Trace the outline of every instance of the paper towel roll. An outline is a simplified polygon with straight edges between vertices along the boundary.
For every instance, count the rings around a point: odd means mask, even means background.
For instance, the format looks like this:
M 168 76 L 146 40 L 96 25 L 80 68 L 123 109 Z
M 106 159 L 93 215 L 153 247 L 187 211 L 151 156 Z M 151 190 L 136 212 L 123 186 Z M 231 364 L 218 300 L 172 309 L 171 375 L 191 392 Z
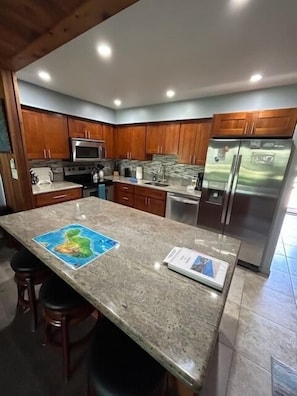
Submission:
M 137 168 L 136 166 L 136 179 L 141 180 L 142 178 L 142 167 L 138 166 Z

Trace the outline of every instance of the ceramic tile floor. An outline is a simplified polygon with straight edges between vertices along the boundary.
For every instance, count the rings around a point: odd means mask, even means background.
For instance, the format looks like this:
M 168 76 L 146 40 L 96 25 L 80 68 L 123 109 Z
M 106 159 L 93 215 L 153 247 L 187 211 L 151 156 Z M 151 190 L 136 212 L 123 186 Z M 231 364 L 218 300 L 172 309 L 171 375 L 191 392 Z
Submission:
M 286 215 L 284 223 L 274 257 L 269 278 L 241 267 L 236 268 L 221 323 L 218 344 L 211 363 L 205 387 L 201 396 L 266 396 L 271 395 L 270 357 L 272 355 L 293 368 L 297 369 L 297 215 Z M 14 317 L 16 298 L 16 289 L 13 279 L 13 273 L 9 265 L 9 258 L 14 251 L 0 245 L 0 329 L 6 327 Z
M 236 268 L 221 323 L 218 346 L 211 363 L 205 389 L 202 393 L 203 396 L 271 396 L 271 376 L 270 359 L 271 355 L 297 370 L 297 215 L 287 214 L 285 218 L 273 260 L 269 278 L 241 267 Z

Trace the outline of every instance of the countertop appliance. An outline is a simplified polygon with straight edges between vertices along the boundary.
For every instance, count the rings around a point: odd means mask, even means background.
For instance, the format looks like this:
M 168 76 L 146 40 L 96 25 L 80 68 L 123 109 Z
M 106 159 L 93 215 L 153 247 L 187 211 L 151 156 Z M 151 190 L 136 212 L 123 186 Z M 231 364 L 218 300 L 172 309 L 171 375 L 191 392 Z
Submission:
M 83 197 L 94 196 L 98 197 L 98 185 L 105 185 L 105 198 L 110 201 L 113 201 L 113 184 L 112 180 L 108 180 L 104 179 L 94 183 L 93 178 L 92 172 L 93 166 L 72 166 L 70 167 L 64 167 L 64 180 L 75 183 L 82 184 L 83 186 Z
M 53 179 L 53 173 L 50 167 L 41 167 L 37 168 L 32 168 L 30 169 L 31 177 L 31 181 L 33 185 L 34 183 L 34 177 L 31 176 L 35 176 L 35 180 L 38 182 L 34 184 L 40 185 L 43 184 L 51 184 Z
M 229 236 L 236 237 L 242 241 L 239 257 L 239 263 L 257 268 L 261 265 L 273 226 L 274 218 L 277 214 L 279 203 L 283 194 L 283 186 L 292 148 L 292 139 L 233 139 L 229 139 L 211 139 L 209 143 L 204 173 L 198 220 L 198 226 L 217 231 Z
M 187 224 L 195 226 L 197 225 L 197 219 L 199 207 L 199 202 L 200 198 L 192 195 L 188 195 L 179 193 L 169 193 L 168 191 L 167 196 L 165 217 Z
M 89 162 L 94 161 L 98 161 L 105 158 L 105 142 L 101 140 L 90 139 L 78 138 L 70 138 L 71 151 L 72 157 L 73 162 L 82 162 L 87 161 Z

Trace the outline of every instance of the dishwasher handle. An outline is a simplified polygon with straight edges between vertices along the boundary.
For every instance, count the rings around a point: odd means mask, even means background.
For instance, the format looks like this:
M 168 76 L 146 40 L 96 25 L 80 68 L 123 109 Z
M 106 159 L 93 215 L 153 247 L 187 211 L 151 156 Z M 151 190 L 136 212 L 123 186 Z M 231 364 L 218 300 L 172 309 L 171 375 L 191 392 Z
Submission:
M 192 200 L 188 198 L 180 197 L 170 194 L 168 194 L 168 198 L 175 201 L 187 204 L 196 205 L 198 205 L 199 204 L 199 200 Z

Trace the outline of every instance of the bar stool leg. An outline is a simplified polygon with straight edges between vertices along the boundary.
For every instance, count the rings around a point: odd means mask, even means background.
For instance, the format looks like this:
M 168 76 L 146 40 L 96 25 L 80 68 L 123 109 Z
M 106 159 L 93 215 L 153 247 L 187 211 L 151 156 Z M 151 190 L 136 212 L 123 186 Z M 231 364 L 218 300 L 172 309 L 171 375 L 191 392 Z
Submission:
M 62 340 L 62 347 L 63 367 L 63 373 L 65 384 L 68 380 L 69 372 L 69 352 L 68 327 L 68 323 L 67 319 L 64 315 L 61 320 Z
M 37 309 L 36 302 L 34 285 L 33 285 L 31 277 L 27 277 L 25 280 L 27 285 L 28 296 L 31 316 L 31 331 L 34 332 L 36 331 L 37 323 Z

